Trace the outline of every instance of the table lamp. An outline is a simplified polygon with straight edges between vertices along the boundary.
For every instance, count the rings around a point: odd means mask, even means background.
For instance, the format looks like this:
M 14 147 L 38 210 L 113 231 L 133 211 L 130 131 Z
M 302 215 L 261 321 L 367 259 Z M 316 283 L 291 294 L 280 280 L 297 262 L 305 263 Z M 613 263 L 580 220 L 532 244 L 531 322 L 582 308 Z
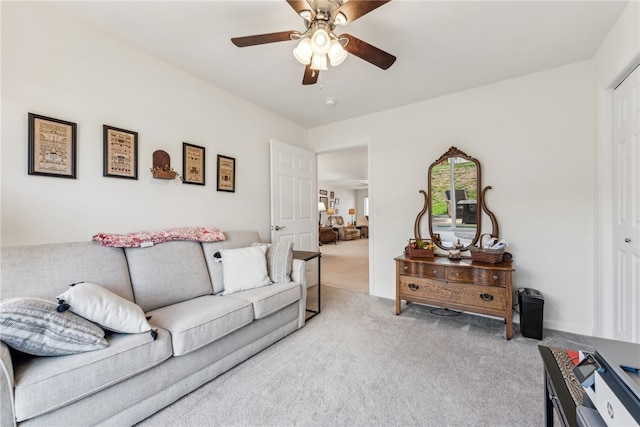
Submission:
M 351 215 L 352 223 L 354 226 L 355 224 L 354 217 L 355 213 L 355 209 L 354 208 L 350 208 L 348 212 L 349 215 Z
M 326 211 L 328 216 L 329 222 L 330 227 L 331 225 L 331 218 L 335 213 L 335 209 L 333 208 L 329 208 Z

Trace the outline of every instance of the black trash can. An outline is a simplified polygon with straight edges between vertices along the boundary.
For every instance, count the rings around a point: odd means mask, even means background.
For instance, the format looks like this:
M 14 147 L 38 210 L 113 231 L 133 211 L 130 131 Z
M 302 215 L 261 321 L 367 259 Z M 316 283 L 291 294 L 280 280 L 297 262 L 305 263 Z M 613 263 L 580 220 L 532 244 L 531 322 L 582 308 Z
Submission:
M 527 288 L 518 288 L 518 300 L 520 315 L 520 326 L 521 334 L 526 337 L 542 340 L 543 320 L 544 297 L 538 290 Z

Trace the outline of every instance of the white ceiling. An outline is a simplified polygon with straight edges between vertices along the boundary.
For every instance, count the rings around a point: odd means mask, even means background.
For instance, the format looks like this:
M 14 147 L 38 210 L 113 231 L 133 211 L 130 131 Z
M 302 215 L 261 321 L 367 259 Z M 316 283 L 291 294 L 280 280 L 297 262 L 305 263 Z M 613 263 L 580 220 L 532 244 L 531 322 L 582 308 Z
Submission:
M 304 68 L 291 54 L 297 42 L 289 41 L 237 49 L 229 40 L 233 37 L 291 30 L 304 31 L 303 21 L 284 0 L 236 1 L 98 1 L 45 2 L 50 6 L 75 17 L 97 30 L 305 127 L 310 128 L 399 106 L 591 58 L 626 5 L 626 1 L 480 1 L 443 1 L 393 0 L 336 32 L 347 32 L 396 56 L 397 62 L 386 72 L 352 55 L 340 66 L 321 73 L 317 85 L 305 86 L 301 84 Z M 338 100 L 334 107 L 327 107 L 324 101 L 328 96 Z
M 328 190 L 335 189 L 332 187 L 341 187 L 358 190 L 363 190 L 368 188 L 368 151 L 367 147 L 358 147 L 354 148 L 318 154 L 318 180 L 321 185 L 328 185 Z
M 335 32 L 347 32 L 396 56 L 398 61 L 385 71 L 350 55 L 344 63 L 321 73 L 317 85 L 305 86 L 301 84 L 304 68 L 291 54 L 296 42 L 292 41 L 242 48 L 235 47 L 229 40 L 233 37 L 291 30 L 305 31 L 304 22 L 284 0 L 236 1 L 99 1 L 46 2 L 49 6 L 78 19 L 90 27 L 307 128 L 311 128 L 412 103 L 447 94 L 591 58 L 625 7 L 627 1 L 480 1 L 394 0 Z M 318 155 L 319 181 L 349 188 L 364 188 L 367 181 L 367 148 Z M 324 100 L 329 97 L 338 101 L 333 107 L 326 106 Z

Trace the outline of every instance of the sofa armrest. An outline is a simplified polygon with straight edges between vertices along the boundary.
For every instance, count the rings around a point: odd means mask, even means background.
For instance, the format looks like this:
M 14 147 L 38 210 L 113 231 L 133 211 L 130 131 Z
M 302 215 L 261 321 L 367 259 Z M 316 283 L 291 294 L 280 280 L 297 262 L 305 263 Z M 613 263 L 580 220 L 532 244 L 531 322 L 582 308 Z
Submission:
M 293 262 L 291 276 L 292 281 L 297 282 L 301 284 L 306 288 L 306 282 L 307 284 L 306 275 L 306 261 L 298 259 L 293 259 Z
M 292 281 L 300 283 L 301 287 L 301 299 L 299 303 L 298 329 L 303 327 L 305 325 L 306 313 L 307 288 L 306 267 L 306 261 L 298 259 L 293 259 L 291 277 Z
M 0 341 L 0 407 L 3 409 L 0 412 L 0 426 L 16 426 L 13 393 L 14 387 L 14 373 L 12 360 L 9 348 L 5 343 Z

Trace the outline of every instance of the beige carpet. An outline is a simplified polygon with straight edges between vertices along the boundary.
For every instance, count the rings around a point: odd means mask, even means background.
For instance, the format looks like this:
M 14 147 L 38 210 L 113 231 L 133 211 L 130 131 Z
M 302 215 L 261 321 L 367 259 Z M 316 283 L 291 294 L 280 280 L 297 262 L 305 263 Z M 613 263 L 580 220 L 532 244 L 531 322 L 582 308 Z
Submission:
M 337 244 L 324 244 L 319 248 L 322 255 L 321 262 L 322 268 L 321 272 L 322 286 L 327 286 L 369 294 L 369 266 L 368 262 L 369 254 L 368 247 L 370 239 L 364 238 L 346 241 L 338 241 Z
M 543 341 L 522 337 L 517 328 L 511 341 L 504 338 L 504 324 L 502 320 L 463 313 L 458 316 L 439 316 L 430 312 L 431 307 L 418 304 L 406 305 L 401 315 L 394 315 L 394 301 L 327 286 L 322 292 L 323 304 L 321 313 L 296 332 L 288 336 L 142 422 L 138 427 L 409 427 L 539 427 L 544 425 L 544 370 L 537 344 L 575 349 L 592 349 L 588 338 L 545 329 Z

